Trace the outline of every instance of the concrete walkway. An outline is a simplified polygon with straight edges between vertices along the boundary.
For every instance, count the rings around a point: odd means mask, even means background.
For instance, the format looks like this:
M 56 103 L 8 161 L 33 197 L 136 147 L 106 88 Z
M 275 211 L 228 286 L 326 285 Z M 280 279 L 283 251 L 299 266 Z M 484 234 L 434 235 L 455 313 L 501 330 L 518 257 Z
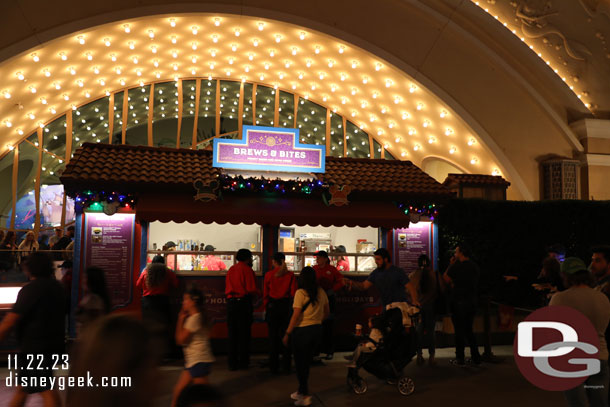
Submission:
M 411 396 L 401 396 L 395 386 L 388 385 L 365 372 L 360 373 L 367 381 L 369 389 L 365 395 L 354 395 L 347 387 L 344 354 L 337 354 L 333 360 L 312 368 L 310 382 L 311 389 L 314 394 L 314 406 L 386 407 L 391 406 L 427 407 L 436 406 L 517 406 L 521 407 L 560 406 L 566 405 L 561 393 L 547 392 L 536 388 L 524 379 L 514 364 L 511 347 L 494 347 L 494 353 L 506 359 L 500 364 L 484 364 L 480 367 L 457 367 L 450 364 L 449 360 L 453 355 L 453 349 L 438 349 L 437 367 L 417 366 L 415 360 L 404 370 L 415 380 L 416 390 Z M 229 372 L 226 366 L 226 358 L 219 357 L 210 376 L 211 383 L 218 386 L 227 396 L 231 406 L 266 407 L 292 406 L 289 394 L 297 389 L 296 375 L 284 376 L 273 376 L 257 365 L 265 359 L 264 355 L 256 355 L 252 362 L 253 367 L 247 371 Z M 160 381 L 154 407 L 168 407 L 171 397 L 171 390 L 182 368 L 178 363 L 160 367 Z M 13 390 L 3 386 L 7 371 L 4 367 L 0 372 L 2 383 L 0 387 L 0 406 L 7 406 Z M 34 395 L 28 400 L 27 407 L 42 406 L 40 398 Z

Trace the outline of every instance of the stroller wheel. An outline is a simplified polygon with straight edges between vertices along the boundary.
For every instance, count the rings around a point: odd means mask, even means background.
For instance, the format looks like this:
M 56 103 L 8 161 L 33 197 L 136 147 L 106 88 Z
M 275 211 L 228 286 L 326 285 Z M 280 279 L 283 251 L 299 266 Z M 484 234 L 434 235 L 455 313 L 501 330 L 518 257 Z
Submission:
M 406 396 L 410 395 L 414 392 L 415 388 L 415 384 L 413 380 L 411 378 L 404 376 L 402 376 L 398 381 L 397 386 L 398 390 L 401 394 L 402 395 Z
M 365 380 L 361 377 L 356 375 L 357 376 L 348 376 L 347 379 L 347 383 L 349 387 L 354 393 L 359 395 L 364 394 L 368 390 L 368 386 Z

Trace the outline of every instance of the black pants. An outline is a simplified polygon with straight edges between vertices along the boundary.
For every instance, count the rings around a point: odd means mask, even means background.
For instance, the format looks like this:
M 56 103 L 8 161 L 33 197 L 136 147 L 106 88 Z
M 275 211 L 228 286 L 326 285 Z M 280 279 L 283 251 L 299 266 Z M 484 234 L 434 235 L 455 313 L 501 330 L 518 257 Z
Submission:
M 303 395 L 309 395 L 308 380 L 310 367 L 314 353 L 321 341 L 322 335 L 322 325 L 318 324 L 317 325 L 295 328 L 292 337 L 292 341 L 296 372 L 299 385 L 298 392 Z
M 270 351 L 269 358 L 270 368 L 273 373 L 279 370 L 280 353 L 282 357 L 282 369 L 285 371 L 290 371 L 291 355 L 290 349 L 286 347 L 282 344 L 282 340 L 290 321 L 292 309 L 292 298 L 284 298 L 277 300 L 270 300 L 266 310 L 266 317 L 268 326 L 270 345 Z
M 171 356 L 174 343 L 174 331 L 170 326 L 171 317 L 170 312 L 170 305 L 169 296 L 165 295 L 149 295 L 142 297 L 142 315 L 145 323 L 153 335 L 153 339 L 158 345 L 158 349 L 162 349 L 162 355 L 166 357 Z
M 471 352 L 471 357 L 474 362 L 479 362 L 481 358 L 479 352 L 473 329 L 474 318 L 476 313 L 476 306 L 474 303 L 462 302 L 456 302 L 452 304 L 452 320 L 455 332 L 456 358 L 460 361 L 464 361 L 465 355 L 465 343 L 467 339 Z
M 329 307 L 330 313 L 329 317 L 322 322 L 323 335 L 321 345 L 319 352 L 329 354 L 334 354 L 334 316 L 336 305 L 336 296 L 334 292 L 329 290 L 327 293 L 329 303 Z
M 249 364 L 250 350 L 251 328 L 253 317 L 253 309 L 250 297 L 245 297 L 238 299 L 227 299 L 227 317 L 229 344 L 228 364 L 230 369 L 247 368 Z

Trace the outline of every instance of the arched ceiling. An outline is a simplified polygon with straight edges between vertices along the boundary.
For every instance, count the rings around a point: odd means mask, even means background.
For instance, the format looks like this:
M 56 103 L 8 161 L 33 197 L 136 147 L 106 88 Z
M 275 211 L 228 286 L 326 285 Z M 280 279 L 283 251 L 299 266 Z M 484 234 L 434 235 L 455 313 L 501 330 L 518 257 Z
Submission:
M 61 112 L 78 107 L 121 88 L 163 80 L 205 77 L 259 82 L 294 93 L 331 108 L 374 136 L 395 156 L 419 164 L 428 156 L 442 156 L 470 172 L 510 176 L 480 138 L 459 116 L 434 94 L 404 72 L 385 61 L 351 44 L 312 30 L 277 21 L 242 16 L 215 14 L 175 14 L 127 20 L 90 28 L 46 43 L 0 64 L 0 77 L 4 78 L 0 90 L 0 139 L 6 144 L 0 147 L 3 152 L 38 126 L 44 126 Z

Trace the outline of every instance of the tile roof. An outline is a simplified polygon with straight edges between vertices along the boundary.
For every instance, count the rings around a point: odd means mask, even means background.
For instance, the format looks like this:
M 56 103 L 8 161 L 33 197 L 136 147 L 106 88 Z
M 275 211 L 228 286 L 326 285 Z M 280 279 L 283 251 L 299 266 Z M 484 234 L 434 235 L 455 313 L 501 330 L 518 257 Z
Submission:
M 205 150 L 177 149 L 173 148 L 86 143 L 74 153 L 61 177 L 68 193 L 84 189 L 127 187 L 131 190 L 144 190 L 153 186 L 183 187 L 187 185 L 190 189 L 195 179 L 202 178 L 206 181 L 216 178 L 221 173 L 221 169 L 212 167 L 212 152 Z M 420 197 L 451 197 L 448 188 L 438 182 L 409 161 L 361 159 L 326 157 L 326 172 L 317 176 L 323 181 L 340 185 L 350 185 L 355 192 Z
M 363 159 L 326 157 L 326 172 L 319 177 L 326 182 L 341 185 L 350 185 L 353 190 L 407 194 L 444 195 L 448 194 L 447 188 L 409 161 L 374 159 Z
M 469 185 L 492 186 L 502 186 L 507 187 L 511 184 L 502 177 L 498 176 L 479 174 L 449 174 L 442 184 L 448 187 L 455 185 Z

